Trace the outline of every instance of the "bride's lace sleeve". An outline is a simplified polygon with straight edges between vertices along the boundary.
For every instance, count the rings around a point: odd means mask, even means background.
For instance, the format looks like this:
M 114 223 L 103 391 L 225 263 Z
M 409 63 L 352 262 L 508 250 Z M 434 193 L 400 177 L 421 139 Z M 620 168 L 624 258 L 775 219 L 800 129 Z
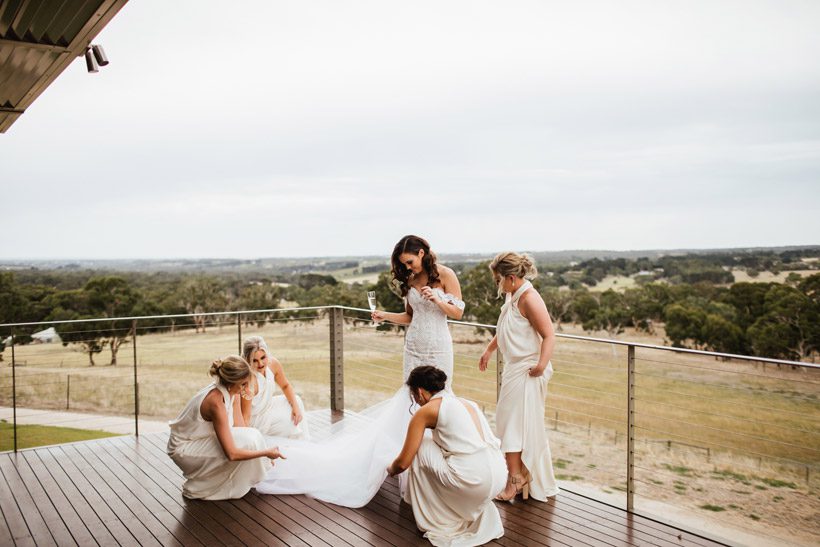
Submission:
M 454 305 L 461 310 L 465 310 L 465 303 L 460 299 L 451 294 L 447 293 L 440 289 L 436 288 L 434 290 L 439 298 L 449 303 Z

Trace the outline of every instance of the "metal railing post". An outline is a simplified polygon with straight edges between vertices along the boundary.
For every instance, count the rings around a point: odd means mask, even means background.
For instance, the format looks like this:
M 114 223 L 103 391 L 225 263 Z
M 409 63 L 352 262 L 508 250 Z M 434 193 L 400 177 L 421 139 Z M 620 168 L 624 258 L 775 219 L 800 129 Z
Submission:
M 238 355 L 242 356 L 242 350 L 243 346 L 242 341 L 242 314 L 237 312 L 237 323 L 238 345 Z
M 132 335 L 133 357 L 134 385 L 134 403 L 135 425 L 135 436 L 139 437 L 139 425 L 138 421 L 139 413 L 139 391 L 138 387 L 137 364 L 137 320 L 132 321 Z
M 330 400 L 331 410 L 336 411 L 340 411 L 344 409 L 344 364 L 343 341 L 343 330 L 344 320 L 343 309 L 334 306 L 330 308 L 329 319 L 330 349 Z
M 635 434 L 635 346 L 629 344 L 628 349 L 628 402 L 627 425 L 628 427 L 627 436 L 627 512 L 634 512 L 634 456 Z
M 11 330 L 11 343 L 12 365 L 12 388 L 13 410 L 13 446 L 14 452 L 17 452 L 17 423 L 16 400 L 16 370 L 15 347 L 15 335 L 13 327 Z

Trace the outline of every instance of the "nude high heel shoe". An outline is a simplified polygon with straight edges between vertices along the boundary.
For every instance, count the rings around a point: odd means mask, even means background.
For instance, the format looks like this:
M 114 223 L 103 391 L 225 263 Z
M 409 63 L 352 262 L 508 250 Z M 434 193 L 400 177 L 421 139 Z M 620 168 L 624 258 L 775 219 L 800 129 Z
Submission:
M 495 497 L 496 500 L 501 501 L 507 501 L 512 503 L 517 495 L 520 493 L 525 501 L 529 496 L 529 487 L 530 477 L 528 472 L 525 474 L 514 474 L 509 476 L 505 489 Z

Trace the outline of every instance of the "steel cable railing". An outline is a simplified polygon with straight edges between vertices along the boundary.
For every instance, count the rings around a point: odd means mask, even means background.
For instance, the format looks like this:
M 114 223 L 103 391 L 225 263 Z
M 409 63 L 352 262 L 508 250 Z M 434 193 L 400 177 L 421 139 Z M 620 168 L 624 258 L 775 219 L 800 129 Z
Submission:
M 724 458 L 739 470 L 753 468 L 754 458 L 763 466 L 805 468 L 807 485 L 820 449 L 819 432 L 813 426 L 820 418 L 815 391 L 820 382 L 820 365 L 686 349 L 560 333 L 552 362 L 556 372 L 549 384 L 545 422 L 554 442 L 569 452 L 602 451 L 597 473 L 608 473 L 608 484 L 624 480 L 613 476 L 613 461 L 624 459 L 627 508 L 632 509 L 636 483 L 646 486 L 634 473 L 659 473 L 643 462 L 659 442 L 667 445 L 662 462 L 673 465 L 676 458 L 690 458 L 695 469 L 709 469 L 709 458 Z M 179 353 L 223 353 L 240 343 L 244 334 L 255 331 L 279 338 L 277 354 L 285 364 L 288 377 L 315 391 L 330 384 L 330 406 L 344 402 L 333 393 L 390 393 L 401 378 L 402 337 L 394 332 L 373 329 L 367 309 L 342 306 L 316 306 L 286 309 L 248 310 L 0 325 L 0 332 L 59 325 L 71 348 L 96 342 L 102 337 L 126 337 L 118 356 L 122 373 L 101 375 L 89 368 L 71 376 L 71 393 L 91 401 L 100 382 L 109 382 L 108 393 L 121 409 L 132 404 L 137 434 L 141 396 L 150 397 L 152 404 L 162 404 L 153 393 L 140 393 L 140 384 L 156 389 L 168 374 L 183 374 L 186 383 L 204 383 L 206 377 L 198 372 L 209 360 L 180 359 Z M 10 401 L 15 410 L 20 402 L 38 404 L 37 397 L 52 397 L 64 387 L 64 381 L 51 378 L 61 366 L 76 368 L 89 354 L 77 352 L 63 358 L 52 348 L 12 345 L 12 367 L 0 367 L 0 401 Z M 492 411 L 503 366 L 492 361 L 486 374 L 477 371 L 477 360 L 483 348 L 483 337 L 454 335 L 454 383 L 459 393 L 473 399 Z M 450 320 L 451 329 L 494 329 L 494 325 Z M 338 335 L 336 341 L 314 335 L 316 331 L 328 327 Z M 790 457 L 791 452 L 804 454 L 807 462 Z M 760 371 L 760 364 L 782 366 Z M 755 416 L 747 414 L 753 401 Z M 205 326 L 208 333 L 192 334 Z M 107 360 L 108 348 L 99 358 Z M 94 401 L 81 403 L 91 409 Z M 584 475 L 576 469 L 570 475 Z

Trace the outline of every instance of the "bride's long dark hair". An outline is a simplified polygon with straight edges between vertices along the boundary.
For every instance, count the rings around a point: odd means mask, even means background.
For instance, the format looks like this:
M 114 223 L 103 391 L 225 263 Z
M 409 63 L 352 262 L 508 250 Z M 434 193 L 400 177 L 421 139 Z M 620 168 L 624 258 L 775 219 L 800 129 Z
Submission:
M 405 264 L 401 263 L 400 255 L 404 253 L 411 253 L 417 255 L 420 250 L 424 250 L 424 255 L 422 259 L 422 266 L 428 278 L 427 285 L 431 286 L 439 281 L 439 277 L 436 254 L 431 251 L 429 243 L 424 239 L 418 236 L 412 235 L 406 235 L 395 245 L 391 257 L 391 272 L 394 286 L 398 289 L 402 297 L 406 296 L 410 288 L 409 281 L 410 273 Z

